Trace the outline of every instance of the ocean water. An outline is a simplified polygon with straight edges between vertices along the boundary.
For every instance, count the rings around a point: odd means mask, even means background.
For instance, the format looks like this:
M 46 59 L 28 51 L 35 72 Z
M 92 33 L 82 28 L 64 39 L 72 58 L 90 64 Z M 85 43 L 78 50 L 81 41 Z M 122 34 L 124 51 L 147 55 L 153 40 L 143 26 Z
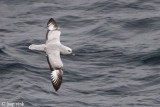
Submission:
M 12 107 L 12 103 L 22 103 L 25 105 L 14 105 L 17 107 L 96 107 L 160 107 L 160 0 L 40 0 L 36 1 L 32 0 L 1 0 L 0 3 L 0 107 Z M 50 70 L 44 52 L 34 51 L 29 50 L 28 46 L 33 43 L 38 44 L 45 43 L 46 25 L 50 18 L 54 18 L 60 27 L 61 29 L 61 42 L 65 45 L 71 47 L 76 55 L 75 57 L 68 55 L 61 56 L 64 66 L 63 82 L 59 90 L 55 92 L 50 80 Z

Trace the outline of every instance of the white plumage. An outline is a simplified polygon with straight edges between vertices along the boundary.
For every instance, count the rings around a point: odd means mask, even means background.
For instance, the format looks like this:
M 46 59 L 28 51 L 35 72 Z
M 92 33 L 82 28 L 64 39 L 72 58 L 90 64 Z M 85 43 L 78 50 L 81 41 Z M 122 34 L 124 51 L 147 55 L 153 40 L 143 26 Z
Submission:
M 68 47 L 61 44 L 60 41 L 60 37 L 61 31 L 60 33 L 59 28 L 58 26 L 54 20 L 54 19 L 51 18 L 48 22 L 47 25 L 48 30 L 46 36 L 46 42 L 45 44 L 37 45 L 33 44 L 29 46 L 29 49 L 34 50 L 36 50 L 45 51 L 46 53 L 47 60 L 51 71 L 51 81 L 55 90 L 57 91 L 60 87 L 62 82 L 63 70 L 62 71 L 63 67 L 63 64 L 60 57 L 60 53 L 63 54 L 72 54 L 73 57 L 75 55 L 73 54 L 72 53 L 72 49 Z

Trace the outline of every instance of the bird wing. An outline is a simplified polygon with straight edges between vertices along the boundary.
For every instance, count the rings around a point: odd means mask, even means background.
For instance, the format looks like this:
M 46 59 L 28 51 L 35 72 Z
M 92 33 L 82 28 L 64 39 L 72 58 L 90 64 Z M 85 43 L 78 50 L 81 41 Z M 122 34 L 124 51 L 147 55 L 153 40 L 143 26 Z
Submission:
M 51 81 L 53 86 L 56 91 L 60 88 L 62 82 L 63 70 L 61 69 L 55 69 L 55 70 L 51 72 Z
M 51 81 L 53 86 L 56 91 L 60 88 L 62 82 L 63 70 L 62 71 L 63 64 L 60 57 L 60 51 L 55 49 L 56 50 L 51 50 L 48 52 L 47 53 L 47 57 L 46 55 L 47 59 L 51 72 Z
M 47 24 L 47 26 L 51 25 L 51 23 L 54 27 L 54 30 L 58 30 L 59 28 L 56 22 L 53 18 L 50 18 L 50 19 Z
M 56 40 L 60 40 L 60 33 L 61 35 L 60 29 L 57 24 L 55 20 L 52 18 L 48 21 L 47 26 L 47 27 L 51 27 L 49 26 L 53 27 L 51 29 L 53 30 L 48 29 L 46 36 L 46 40 L 51 40 L 55 39 Z
M 46 46 L 45 44 L 37 45 L 33 44 L 29 46 L 29 49 L 33 50 L 37 50 L 44 51 Z
M 46 36 L 46 41 L 52 41 L 50 40 L 55 41 L 60 41 L 60 35 L 62 33 L 58 30 L 48 30 Z

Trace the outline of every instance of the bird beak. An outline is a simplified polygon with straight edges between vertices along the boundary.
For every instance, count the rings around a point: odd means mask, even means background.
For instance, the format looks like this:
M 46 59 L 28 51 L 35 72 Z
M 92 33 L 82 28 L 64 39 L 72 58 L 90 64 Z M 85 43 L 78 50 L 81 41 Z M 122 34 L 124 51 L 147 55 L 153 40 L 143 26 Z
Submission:
M 70 54 L 73 56 L 75 56 L 75 54 L 73 53 Z

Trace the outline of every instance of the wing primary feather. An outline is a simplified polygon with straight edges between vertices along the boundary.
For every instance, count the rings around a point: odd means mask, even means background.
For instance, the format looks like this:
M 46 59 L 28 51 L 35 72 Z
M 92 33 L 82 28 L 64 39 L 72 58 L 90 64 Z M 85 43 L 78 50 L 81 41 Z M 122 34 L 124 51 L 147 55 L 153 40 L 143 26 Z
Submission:
M 55 69 L 55 70 L 51 72 L 51 80 L 53 87 L 55 90 L 56 92 L 60 87 L 62 82 L 63 70 L 60 68 L 59 68 Z
M 47 27 L 49 24 L 53 24 L 55 27 L 57 31 L 58 27 L 58 26 L 56 22 L 53 18 L 50 18 L 49 22 L 48 20 Z

